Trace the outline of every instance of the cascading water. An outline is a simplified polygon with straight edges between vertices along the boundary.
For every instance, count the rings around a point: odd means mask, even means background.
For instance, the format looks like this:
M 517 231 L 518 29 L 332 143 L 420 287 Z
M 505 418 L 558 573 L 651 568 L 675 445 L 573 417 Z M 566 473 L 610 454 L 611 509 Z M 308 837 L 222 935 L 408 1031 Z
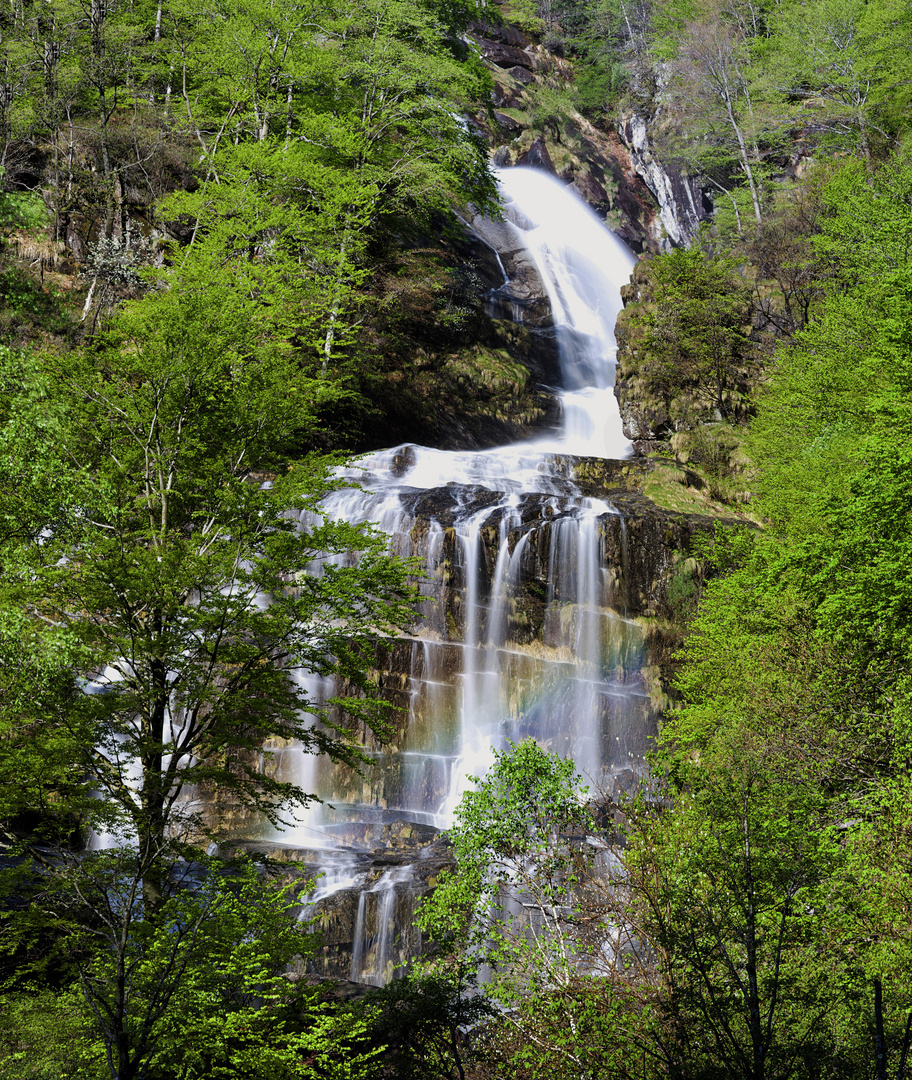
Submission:
M 375 985 L 384 985 L 399 965 L 393 947 L 397 927 L 404 921 L 396 916 L 397 901 L 407 892 L 399 887 L 409 884 L 413 872 L 411 866 L 406 865 L 385 872 L 375 884 L 360 893 L 354 934 L 350 977 L 352 981 L 366 982 Z
M 556 441 L 551 439 L 551 449 L 559 453 L 610 458 L 628 457 L 632 447 L 623 434 L 618 404 L 613 392 L 616 361 L 615 324 L 621 306 L 620 287 L 628 283 L 635 259 L 626 247 L 606 229 L 590 208 L 553 178 L 537 170 L 515 169 L 499 173 L 508 221 L 519 231 L 548 292 L 558 336 L 563 384 L 561 397 L 562 428 Z
M 614 593 L 619 572 L 605 566 L 604 549 L 607 529 L 624 525 L 617 511 L 604 500 L 584 496 L 572 477 L 569 455 L 622 459 L 630 454 L 613 392 L 615 359 L 614 324 L 621 305 L 619 287 L 628 281 L 635 259 L 572 192 L 556 179 L 536 170 L 514 169 L 499 173 L 508 224 L 533 260 L 550 298 L 562 363 L 561 428 L 548 437 L 484 452 L 447 452 L 408 444 L 362 458 L 344 472 L 360 486 L 337 491 L 324 502 L 326 516 L 378 523 L 390 535 L 395 552 L 420 556 L 426 569 L 424 611 L 408 641 L 399 644 L 402 699 L 409 716 L 391 747 L 370 749 L 371 767 L 360 777 L 298 752 L 284 752 L 295 780 L 325 800 L 306 812 L 281 842 L 310 847 L 357 841 L 359 827 L 399 819 L 445 828 L 470 777 L 485 773 L 495 749 L 529 735 L 572 757 L 592 785 L 600 785 L 608 771 L 634 764 L 642 744 L 643 692 L 639 677 L 637 628 L 623 616 L 623 598 Z M 359 896 L 350 977 L 382 982 L 392 965 L 388 956 L 394 898 L 408 874 L 391 869 Z M 339 888 L 350 887 L 353 869 L 338 875 Z M 324 896 L 333 890 L 328 879 L 320 888 Z M 332 689 L 313 687 L 320 696 Z

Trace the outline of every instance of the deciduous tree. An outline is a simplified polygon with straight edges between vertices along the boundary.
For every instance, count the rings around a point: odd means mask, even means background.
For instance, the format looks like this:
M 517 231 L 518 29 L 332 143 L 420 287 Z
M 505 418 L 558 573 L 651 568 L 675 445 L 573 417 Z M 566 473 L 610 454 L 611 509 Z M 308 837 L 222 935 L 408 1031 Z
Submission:
M 72 749 L 71 781 L 100 795 L 80 811 L 137 844 L 147 903 L 156 904 L 160 876 L 178 839 L 202 838 L 203 822 L 186 807 L 187 784 L 230 789 L 241 802 L 275 820 L 282 807 L 306 794 L 257 770 L 255 758 L 267 737 L 301 740 L 307 752 L 326 752 L 354 761 L 356 752 L 332 724 L 331 704 L 311 701 L 299 674 L 337 672 L 364 693 L 341 704 L 361 723 L 381 731 L 383 708 L 371 695 L 366 673 L 375 638 L 408 618 L 404 568 L 385 554 L 384 541 L 367 529 L 320 521 L 319 498 L 331 488 L 330 462 L 283 466 L 297 433 L 307 425 L 314 389 L 288 345 L 262 332 L 271 304 L 250 298 L 250 282 L 201 280 L 190 274 L 127 310 L 103 349 L 26 361 L 13 374 L 21 388 L 9 401 L 4 436 L 4 642 L 11 658 L 9 693 L 22 710 L 5 718 L 12 730 L 68 740 Z M 263 470 L 276 470 L 268 484 Z

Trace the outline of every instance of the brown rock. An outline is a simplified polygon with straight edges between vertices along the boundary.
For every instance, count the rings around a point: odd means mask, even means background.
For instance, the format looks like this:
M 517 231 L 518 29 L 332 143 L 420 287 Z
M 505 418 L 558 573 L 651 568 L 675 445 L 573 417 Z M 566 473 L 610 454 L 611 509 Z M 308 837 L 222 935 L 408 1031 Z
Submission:
M 523 130 L 523 126 L 516 120 L 503 112 L 495 111 L 493 115 L 496 122 L 501 129 L 511 134 L 518 134 Z
M 540 135 L 533 142 L 527 151 L 518 158 L 516 164 L 545 170 L 553 175 L 558 175 L 548 152 L 544 136 Z
M 519 107 L 522 103 L 521 95 L 514 89 L 507 85 L 503 85 L 495 81 L 491 94 L 492 103 L 497 107 Z
M 573 181 L 573 187 L 585 201 L 597 209 L 605 211 L 611 207 L 611 201 L 604 187 L 589 172 L 575 177 Z
M 499 67 L 510 69 L 516 66 L 532 69 L 533 65 L 533 59 L 521 49 L 506 45 L 484 38 L 476 38 L 477 43 L 480 47 L 483 58 Z
M 522 48 L 529 44 L 527 38 L 517 27 L 510 25 L 493 26 L 480 20 L 474 20 L 469 25 L 468 29 L 471 34 L 503 44 L 515 47 Z
M 525 85 L 529 85 L 533 83 L 534 77 L 530 71 L 523 67 L 517 66 L 507 69 L 508 73 L 519 82 Z

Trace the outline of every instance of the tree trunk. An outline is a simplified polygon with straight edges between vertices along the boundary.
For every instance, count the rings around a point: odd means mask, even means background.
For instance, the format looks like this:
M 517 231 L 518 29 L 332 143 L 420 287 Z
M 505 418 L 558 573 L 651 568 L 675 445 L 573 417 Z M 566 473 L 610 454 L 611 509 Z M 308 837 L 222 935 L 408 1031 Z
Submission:
M 163 901 L 164 882 L 161 869 L 161 858 L 167 841 L 165 815 L 166 792 L 163 786 L 166 782 L 162 748 L 171 735 L 165 729 L 169 706 L 169 691 L 166 665 L 156 658 L 150 665 L 150 677 L 152 692 L 148 720 L 148 743 L 150 750 L 142 756 L 141 820 L 138 826 L 138 841 L 146 918 L 152 919 Z
M 757 225 L 762 224 L 762 215 L 758 191 L 746 148 L 745 140 L 735 117 L 731 101 L 730 95 L 726 92 L 725 101 L 729 121 L 739 146 L 739 155 L 743 169 L 747 178 Z
M 345 261 L 350 234 L 347 226 L 344 231 L 338 259 L 337 270 L 334 285 L 332 303 L 329 315 L 328 327 L 324 342 L 321 373 L 325 376 L 328 371 L 336 335 L 336 328 L 341 309 L 343 289 L 343 280 Z
M 882 985 L 880 979 L 874 979 L 874 1009 L 875 1031 L 875 1069 L 877 1080 L 887 1080 L 886 1057 L 886 1047 L 883 1022 Z

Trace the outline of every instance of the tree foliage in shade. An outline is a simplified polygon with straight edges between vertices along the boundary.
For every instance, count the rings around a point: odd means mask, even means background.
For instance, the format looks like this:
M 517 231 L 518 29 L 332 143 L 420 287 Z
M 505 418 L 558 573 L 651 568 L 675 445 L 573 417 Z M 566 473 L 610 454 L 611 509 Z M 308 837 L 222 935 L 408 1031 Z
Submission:
M 333 704 L 310 701 L 300 675 L 337 673 L 362 692 L 342 703 L 359 723 L 382 732 L 384 708 L 371 693 L 366 674 L 376 636 L 402 623 L 409 613 L 403 566 L 385 555 L 384 541 L 367 529 L 321 521 L 317 502 L 332 487 L 330 460 L 280 468 L 268 485 L 261 481 L 307 418 L 311 384 L 292 355 L 259 334 L 256 305 L 243 304 L 237 292 L 191 280 L 128 311 L 103 350 L 53 357 L 8 373 L 23 386 L 9 402 L 4 437 L 4 516 L 11 534 L 4 550 L 4 642 L 16 666 L 7 668 L 10 691 L 23 710 L 8 717 L 12 739 L 25 730 L 71 744 L 70 781 L 104 796 L 81 811 L 137 838 L 146 867 L 157 866 L 176 835 L 202 826 L 185 808 L 186 784 L 219 787 L 276 821 L 282 807 L 305 794 L 256 770 L 255 755 L 268 737 L 302 740 L 306 749 L 354 760 L 358 755 L 327 718 Z M 150 902 L 156 885 L 151 871 L 144 876 Z
M 116 1080 L 198 1080 L 244 1076 L 260 1080 L 362 1080 L 374 1075 L 381 1047 L 369 1037 L 375 1010 L 367 1007 L 357 1015 L 321 1002 L 319 989 L 289 977 L 288 967 L 304 964 L 317 945 L 308 925 L 298 920 L 298 882 L 276 883 L 245 860 L 229 864 L 213 860 L 174 866 L 167 895 L 152 916 L 145 905 L 133 855 L 125 850 L 91 853 L 50 884 L 59 928 L 72 952 L 77 984 L 56 995 L 35 993 L 34 987 L 9 992 L 4 1003 L 12 1010 L 0 1026 L 0 1076 L 38 1078 L 52 1073 L 73 1080 L 95 1080 L 105 1074 Z M 33 1014 L 36 1007 L 49 1009 L 64 1039 L 52 1050 Z
M 666 413 L 685 424 L 706 417 L 734 421 L 743 417 L 747 407 L 744 400 L 756 362 L 755 348 L 749 337 L 751 305 L 745 289 L 726 260 L 706 258 L 699 249 L 679 249 L 652 262 L 640 294 L 645 304 L 629 303 L 625 315 L 625 333 L 631 333 L 631 362 L 624 368 L 633 370 L 648 396 L 664 401 Z

